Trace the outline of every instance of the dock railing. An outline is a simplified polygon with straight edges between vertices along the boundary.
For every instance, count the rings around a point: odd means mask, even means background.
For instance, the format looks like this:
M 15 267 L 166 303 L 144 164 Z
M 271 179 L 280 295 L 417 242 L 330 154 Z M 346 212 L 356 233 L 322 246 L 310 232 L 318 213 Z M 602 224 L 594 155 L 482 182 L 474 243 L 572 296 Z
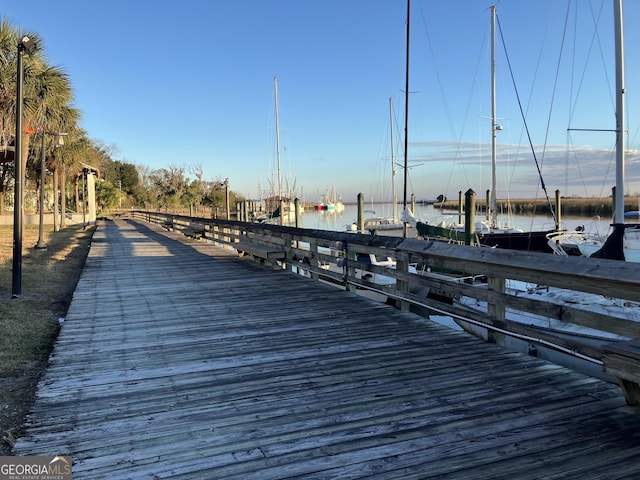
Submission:
M 338 284 L 349 290 L 366 289 L 386 297 L 389 302 L 404 310 L 417 309 L 433 314 L 449 316 L 461 325 L 484 332 L 485 339 L 504 346 L 509 338 L 517 338 L 532 345 L 558 350 L 592 363 L 620 382 L 628 404 L 640 404 L 640 320 L 640 269 L 638 264 L 628 262 L 459 245 L 427 239 L 412 239 L 300 228 L 226 220 L 200 218 L 146 211 L 133 211 L 133 219 L 154 224 L 248 254 L 279 269 L 288 269 L 302 276 Z M 545 293 L 558 290 L 576 295 L 610 299 L 618 311 L 627 311 L 628 315 L 622 315 L 587 304 L 581 305 L 571 300 L 558 302 Z M 593 332 L 607 332 L 608 338 L 594 333 L 581 334 L 583 329 Z M 513 288 L 514 283 L 525 288 Z M 534 291 L 540 295 L 525 295 Z

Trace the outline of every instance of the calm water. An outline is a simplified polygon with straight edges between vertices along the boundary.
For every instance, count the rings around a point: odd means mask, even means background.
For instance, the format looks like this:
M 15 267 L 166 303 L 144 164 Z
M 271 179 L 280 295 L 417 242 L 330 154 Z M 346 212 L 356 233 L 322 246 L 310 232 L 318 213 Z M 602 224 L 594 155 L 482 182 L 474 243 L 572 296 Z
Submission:
M 338 231 L 344 231 L 351 224 L 357 220 L 357 205 L 346 205 L 344 211 L 340 213 L 334 212 L 326 212 L 306 211 L 302 216 L 302 228 Z M 553 219 L 549 216 L 514 215 L 509 217 L 505 215 L 498 215 L 499 223 L 517 227 L 525 231 L 548 230 L 553 229 L 554 225 Z M 579 226 L 584 226 L 586 231 L 597 233 L 606 233 L 609 229 L 610 219 L 569 216 L 563 216 L 563 227 L 567 230 L 572 230 Z M 444 212 L 429 205 L 417 205 L 415 214 L 420 220 L 435 223 L 444 221 L 450 223 L 458 221 L 458 216 L 456 212 Z M 392 216 L 392 204 L 376 204 L 374 205 L 365 205 L 365 217 L 374 216 Z M 477 221 L 484 220 L 485 216 L 477 216 Z M 402 210 L 402 205 L 398 205 L 398 216 Z

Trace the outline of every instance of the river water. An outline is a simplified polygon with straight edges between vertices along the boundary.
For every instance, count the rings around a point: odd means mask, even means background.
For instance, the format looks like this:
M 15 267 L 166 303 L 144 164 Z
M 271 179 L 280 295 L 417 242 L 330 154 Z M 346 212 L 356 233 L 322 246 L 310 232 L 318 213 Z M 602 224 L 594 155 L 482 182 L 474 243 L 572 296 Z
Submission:
M 337 231 L 343 231 L 357 220 L 357 205 L 346 205 L 343 212 L 327 211 L 318 212 L 311 210 L 306 210 L 302 216 L 302 228 Z M 524 231 L 531 231 L 550 230 L 554 228 L 554 222 L 551 216 L 541 215 L 498 215 L 498 224 L 519 228 Z M 581 225 L 587 232 L 604 234 L 609 231 L 611 219 L 596 217 L 562 216 L 562 227 L 566 230 L 573 230 Z M 439 223 L 443 221 L 447 224 L 458 222 L 458 212 L 442 211 L 431 205 L 417 205 L 414 214 L 419 220 L 431 223 Z M 365 205 L 365 218 L 371 216 L 393 216 L 392 204 L 376 204 L 372 205 Z M 485 215 L 476 215 L 476 221 L 485 220 Z M 402 205 L 398 205 L 398 216 L 402 210 Z

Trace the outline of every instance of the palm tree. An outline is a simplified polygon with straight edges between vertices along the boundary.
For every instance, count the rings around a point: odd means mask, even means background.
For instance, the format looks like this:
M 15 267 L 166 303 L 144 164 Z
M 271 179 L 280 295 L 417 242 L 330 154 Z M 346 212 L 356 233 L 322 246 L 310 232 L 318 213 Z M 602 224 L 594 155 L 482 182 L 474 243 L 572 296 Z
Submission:
M 34 134 L 59 133 L 70 129 L 76 125 L 79 117 L 78 111 L 71 107 L 73 96 L 70 82 L 68 76 L 61 68 L 48 65 L 44 57 L 39 36 L 35 33 L 25 33 L 14 27 L 6 20 L 0 20 L 0 151 L 7 153 L 15 142 L 16 83 L 16 58 L 18 41 L 26 34 L 35 41 L 36 49 L 24 58 L 24 123 L 26 127 L 22 137 L 22 172 L 27 172 L 27 163 L 31 138 Z M 0 198 L 6 189 L 6 182 L 1 182 L 0 187 Z M 9 159 L 9 155 L 5 155 L 4 159 Z M 38 171 L 34 166 L 31 171 Z M 2 205 L 0 199 L 0 213 Z
M 15 139 L 16 92 L 18 43 L 27 34 L 35 43 L 35 48 L 28 54 L 24 56 L 24 63 L 25 119 L 27 115 L 28 95 L 27 90 L 34 72 L 34 68 L 43 63 L 42 50 L 38 47 L 41 43 L 37 33 L 21 31 L 5 20 L 0 20 L 0 150 L 4 153 L 3 158 L 5 162 L 14 161 Z M 23 135 L 22 150 L 22 162 L 25 167 L 28 156 L 29 135 Z M 4 194 L 6 187 L 6 181 L 0 187 L 0 194 Z M 5 179 L 8 180 L 9 175 L 5 175 Z
M 0 214 L 4 213 L 4 197 L 11 173 L 11 162 L 13 161 L 14 147 L 12 146 L 15 130 L 15 93 L 16 65 L 15 60 L 18 32 L 7 20 L 1 19 L 0 24 Z

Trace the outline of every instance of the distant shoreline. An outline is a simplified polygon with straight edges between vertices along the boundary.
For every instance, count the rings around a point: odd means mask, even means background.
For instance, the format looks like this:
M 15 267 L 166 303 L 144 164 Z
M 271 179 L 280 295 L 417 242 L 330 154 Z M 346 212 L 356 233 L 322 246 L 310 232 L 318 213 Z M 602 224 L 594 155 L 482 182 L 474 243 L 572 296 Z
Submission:
M 609 217 L 613 216 L 613 201 L 611 197 L 569 197 L 561 199 L 562 215 L 573 215 L 590 217 L 594 216 Z M 549 205 L 546 199 L 498 199 L 497 205 L 498 212 L 510 212 L 516 214 L 530 215 L 537 214 L 541 215 L 552 214 Z M 421 200 L 415 202 L 418 204 L 433 204 L 434 208 L 458 212 L 458 199 L 438 203 L 434 200 Z M 625 202 L 625 212 L 640 210 L 640 199 L 636 197 L 626 197 Z M 476 207 L 482 211 L 486 210 L 486 200 L 476 198 Z M 389 201 L 378 201 L 372 204 L 389 204 Z M 356 205 L 358 202 L 344 202 L 345 205 Z M 551 199 L 553 208 L 555 208 L 555 199 Z M 365 204 L 373 203 L 369 201 Z

